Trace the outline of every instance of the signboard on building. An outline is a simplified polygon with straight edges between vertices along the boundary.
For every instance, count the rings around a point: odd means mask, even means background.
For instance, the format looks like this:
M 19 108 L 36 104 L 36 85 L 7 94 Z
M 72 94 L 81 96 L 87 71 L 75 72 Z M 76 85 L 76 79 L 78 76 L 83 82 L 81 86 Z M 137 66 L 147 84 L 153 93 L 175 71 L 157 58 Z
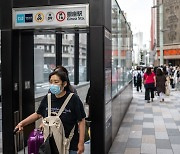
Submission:
M 13 24 L 13 29 L 27 29 L 34 28 L 32 29 L 43 28 L 72 28 L 77 27 L 81 28 L 90 26 L 89 25 L 89 4 L 79 4 L 75 5 L 69 5 L 53 6 L 39 7 L 19 8 L 13 8 L 13 18 L 12 16 Z
M 163 3 L 163 9 L 164 11 L 163 16 L 163 20 L 164 20 L 163 24 L 165 31 L 163 32 L 164 36 L 164 40 L 163 40 L 165 45 L 176 44 L 180 44 L 180 13 L 180 0 L 164 0 Z

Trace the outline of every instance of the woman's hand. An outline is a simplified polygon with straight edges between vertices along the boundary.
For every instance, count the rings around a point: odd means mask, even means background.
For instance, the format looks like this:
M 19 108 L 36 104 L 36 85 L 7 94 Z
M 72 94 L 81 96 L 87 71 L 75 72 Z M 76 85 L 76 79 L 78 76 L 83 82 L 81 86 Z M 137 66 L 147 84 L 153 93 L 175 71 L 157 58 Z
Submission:
M 15 130 L 17 130 L 17 132 L 23 131 L 23 125 L 24 124 L 20 123 L 15 127 Z
M 84 143 L 78 143 L 78 150 L 77 154 L 82 154 L 84 151 Z
M 44 129 L 44 124 L 42 122 L 39 127 L 39 128 L 42 132 Z
M 85 119 L 84 118 L 80 121 L 79 122 L 79 126 L 78 124 L 79 128 L 79 137 L 78 150 L 77 154 L 82 154 L 84 151 L 84 143 L 85 129 Z
M 37 114 L 36 112 L 32 114 L 25 119 L 20 122 L 15 128 L 16 129 L 18 129 L 18 132 L 22 131 L 24 126 L 25 126 L 34 122 L 43 116 L 39 115 L 41 114 Z

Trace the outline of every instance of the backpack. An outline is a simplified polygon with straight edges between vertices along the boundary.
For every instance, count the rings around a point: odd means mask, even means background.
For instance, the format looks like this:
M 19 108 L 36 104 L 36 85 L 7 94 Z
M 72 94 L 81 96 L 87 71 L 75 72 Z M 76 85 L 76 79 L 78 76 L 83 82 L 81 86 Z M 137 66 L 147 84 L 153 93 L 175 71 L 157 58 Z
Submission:
M 63 124 L 60 118 L 59 118 L 71 98 L 73 94 L 74 93 L 70 93 L 68 97 L 66 99 L 56 116 L 51 116 L 51 93 L 48 93 L 47 98 L 48 96 L 48 117 L 47 117 L 43 119 L 44 129 L 43 136 L 44 134 L 44 141 L 46 141 L 46 140 L 49 136 L 53 136 L 54 138 L 55 143 L 58 150 L 59 154 L 69 154 L 69 149 L 71 140 L 74 134 L 75 125 L 73 128 L 70 133 L 70 134 L 68 138 L 65 137 L 65 133 L 64 129 Z
M 138 81 L 142 80 L 142 77 L 140 71 L 137 75 L 137 79 Z

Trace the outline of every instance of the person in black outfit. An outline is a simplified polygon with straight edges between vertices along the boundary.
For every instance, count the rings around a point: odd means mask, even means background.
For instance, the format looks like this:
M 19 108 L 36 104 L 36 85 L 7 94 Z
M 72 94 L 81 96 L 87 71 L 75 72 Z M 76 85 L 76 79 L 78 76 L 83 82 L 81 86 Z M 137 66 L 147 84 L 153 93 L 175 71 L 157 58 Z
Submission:
M 156 86 L 158 94 L 160 97 L 160 102 L 164 101 L 165 87 L 166 77 L 164 73 L 161 68 L 157 68 L 156 71 Z
M 142 76 L 143 74 L 140 68 L 138 67 L 137 68 L 136 82 L 137 90 L 139 93 L 139 89 L 142 93 Z
M 84 142 L 85 122 L 85 117 L 86 117 L 82 102 L 81 101 L 79 97 L 75 94 L 74 93 L 64 110 L 60 117 L 61 120 L 63 124 L 65 132 L 65 136 L 68 137 L 75 124 L 75 127 L 74 134 L 70 144 L 70 149 L 69 154 L 74 153 L 82 154 L 84 151 Z M 58 112 L 65 100 L 68 96 L 70 93 L 69 86 L 69 82 L 66 73 L 61 71 L 55 71 L 49 74 L 49 81 L 51 85 L 50 90 L 52 94 L 51 101 L 51 111 L 54 112 Z M 37 111 L 25 119 L 20 122 L 16 127 L 17 128 L 18 128 L 20 132 L 23 128 L 25 126 L 36 121 L 37 120 L 43 117 L 44 118 L 47 116 L 48 112 L 48 108 L 47 95 L 46 95 L 41 102 L 39 107 Z M 57 89 L 55 88 L 52 87 L 58 87 Z

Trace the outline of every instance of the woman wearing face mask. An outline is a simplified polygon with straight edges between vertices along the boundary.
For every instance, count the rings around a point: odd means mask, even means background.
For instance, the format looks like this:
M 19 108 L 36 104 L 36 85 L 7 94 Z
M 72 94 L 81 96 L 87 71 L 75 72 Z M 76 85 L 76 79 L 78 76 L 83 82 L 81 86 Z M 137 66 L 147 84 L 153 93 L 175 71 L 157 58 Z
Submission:
M 69 75 L 69 73 L 67 69 L 61 65 L 59 65 L 52 71 L 60 71 L 65 72 L 68 78 L 69 86 L 69 88 L 67 88 L 71 91 L 70 92 L 77 94 L 78 94 L 77 91 L 74 86 L 71 85 L 69 79 L 68 73 Z
M 86 117 L 81 100 L 80 101 L 79 97 L 75 94 L 74 93 L 64 110 L 60 117 L 61 120 L 63 124 L 65 132 L 65 134 L 68 138 L 70 132 L 74 126 L 75 125 L 74 135 L 71 141 L 70 148 L 70 153 L 68 154 L 82 154 L 84 150 L 84 136 L 85 120 L 84 118 Z M 68 96 L 70 94 L 69 85 L 68 79 L 66 73 L 65 73 L 61 71 L 53 71 L 49 76 L 50 88 L 51 94 L 52 92 L 51 99 L 51 112 L 58 112 L 65 100 Z M 47 96 L 45 96 L 41 102 L 39 107 L 37 111 L 25 119 L 20 122 L 16 127 L 17 128 L 18 128 L 20 132 L 23 128 L 25 126 L 36 121 L 37 120 L 42 117 L 44 118 L 47 117 L 48 104 L 47 101 Z

